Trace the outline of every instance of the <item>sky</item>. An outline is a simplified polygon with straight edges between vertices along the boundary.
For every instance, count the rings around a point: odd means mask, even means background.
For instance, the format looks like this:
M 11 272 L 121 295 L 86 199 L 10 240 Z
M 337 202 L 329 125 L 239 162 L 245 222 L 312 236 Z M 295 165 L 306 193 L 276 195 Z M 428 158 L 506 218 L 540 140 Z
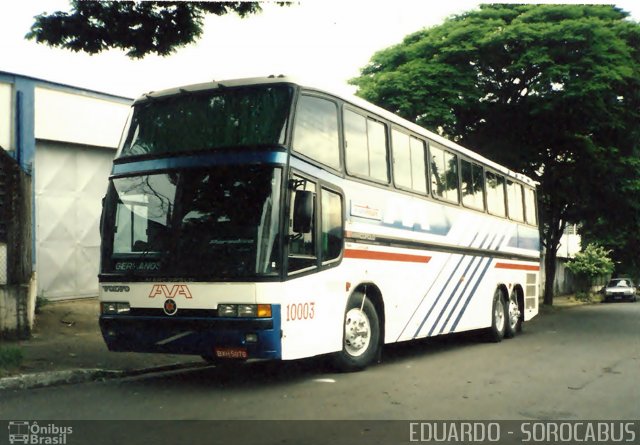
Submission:
M 242 19 L 234 14 L 207 17 L 202 38 L 195 43 L 179 49 L 169 57 L 148 56 L 141 60 L 130 60 L 123 51 L 111 50 L 94 56 L 50 47 L 23 39 L 33 23 L 33 17 L 43 12 L 70 11 L 69 3 L 64 0 L 29 0 L 11 2 L 0 17 L 0 70 L 131 98 L 150 91 L 215 80 L 283 74 L 339 92 L 351 93 L 355 89 L 347 84 L 348 80 L 357 76 L 376 51 L 401 42 L 404 36 L 424 28 L 440 24 L 449 16 L 477 8 L 480 3 L 476 0 L 429 1 L 425 0 L 302 0 L 288 8 L 265 3 L 261 14 Z M 634 20 L 640 21 L 640 3 L 636 0 L 620 0 L 613 3 L 629 12 Z M 573 3 L 606 3 L 602 1 L 583 1 Z

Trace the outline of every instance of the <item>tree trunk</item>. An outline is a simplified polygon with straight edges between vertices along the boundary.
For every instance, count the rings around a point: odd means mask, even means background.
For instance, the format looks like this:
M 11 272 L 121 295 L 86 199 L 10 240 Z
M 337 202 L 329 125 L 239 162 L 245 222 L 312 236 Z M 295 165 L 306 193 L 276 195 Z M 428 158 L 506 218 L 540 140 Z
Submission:
M 544 260 L 545 264 L 545 278 L 544 295 L 543 304 L 548 305 L 553 305 L 554 290 L 555 276 L 556 271 L 557 249 L 549 248 L 546 251 Z
M 545 280 L 543 304 L 548 305 L 553 305 L 554 291 L 555 277 L 557 261 L 557 254 L 561 238 L 564 232 L 566 225 L 566 221 L 561 218 L 553 218 L 545 228 L 544 238 L 545 252 Z

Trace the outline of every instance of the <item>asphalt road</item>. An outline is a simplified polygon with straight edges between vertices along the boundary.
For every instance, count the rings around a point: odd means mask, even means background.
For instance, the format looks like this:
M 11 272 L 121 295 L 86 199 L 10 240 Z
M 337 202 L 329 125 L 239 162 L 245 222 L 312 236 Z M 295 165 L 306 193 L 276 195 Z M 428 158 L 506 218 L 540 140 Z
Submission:
M 363 420 L 510 419 L 519 420 L 640 419 L 640 303 L 612 303 L 561 309 L 540 316 L 526 324 L 521 335 L 498 344 L 485 343 L 472 334 L 456 335 L 384 347 L 383 363 L 358 373 L 342 374 L 332 372 L 321 359 L 276 363 L 254 363 L 231 369 L 207 368 L 118 380 L 37 389 L 0 392 L 0 419 L 55 421 L 120 419 L 125 420 L 254 420 Z

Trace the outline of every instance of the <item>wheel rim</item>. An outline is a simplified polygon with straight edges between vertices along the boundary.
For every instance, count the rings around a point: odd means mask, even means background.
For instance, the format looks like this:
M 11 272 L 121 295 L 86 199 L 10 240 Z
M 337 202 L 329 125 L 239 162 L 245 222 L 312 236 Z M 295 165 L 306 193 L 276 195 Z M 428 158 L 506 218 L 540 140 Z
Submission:
M 352 356 L 360 356 L 368 349 L 371 339 L 371 327 L 369 319 L 365 313 L 365 312 L 357 308 L 352 308 L 347 313 L 345 319 L 345 351 Z
M 494 315 L 496 330 L 501 331 L 504 329 L 505 319 L 504 307 L 502 298 L 498 297 L 495 307 Z
M 509 306 L 509 322 L 511 327 L 514 328 L 517 324 L 520 316 L 520 312 L 517 304 L 515 300 L 514 299 L 510 299 Z

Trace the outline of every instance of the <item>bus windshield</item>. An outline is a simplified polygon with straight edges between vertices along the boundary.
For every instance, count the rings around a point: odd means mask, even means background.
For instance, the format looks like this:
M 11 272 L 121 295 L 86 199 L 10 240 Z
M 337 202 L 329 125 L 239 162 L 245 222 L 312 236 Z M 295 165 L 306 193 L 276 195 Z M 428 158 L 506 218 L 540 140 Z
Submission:
M 177 276 L 196 279 L 248 278 L 262 276 L 273 276 L 279 273 L 279 254 L 278 241 L 280 197 L 282 178 L 281 169 L 267 166 L 221 167 L 118 178 L 114 179 L 107 195 L 103 242 L 106 246 L 102 272 L 162 277 Z
M 266 145 L 284 144 L 289 113 L 293 94 L 290 86 L 283 85 L 267 86 L 258 86 L 210 90 L 201 92 L 187 93 L 147 100 L 136 104 L 121 146 L 119 157 L 151 155 L 235 147 L 248 147 Z

